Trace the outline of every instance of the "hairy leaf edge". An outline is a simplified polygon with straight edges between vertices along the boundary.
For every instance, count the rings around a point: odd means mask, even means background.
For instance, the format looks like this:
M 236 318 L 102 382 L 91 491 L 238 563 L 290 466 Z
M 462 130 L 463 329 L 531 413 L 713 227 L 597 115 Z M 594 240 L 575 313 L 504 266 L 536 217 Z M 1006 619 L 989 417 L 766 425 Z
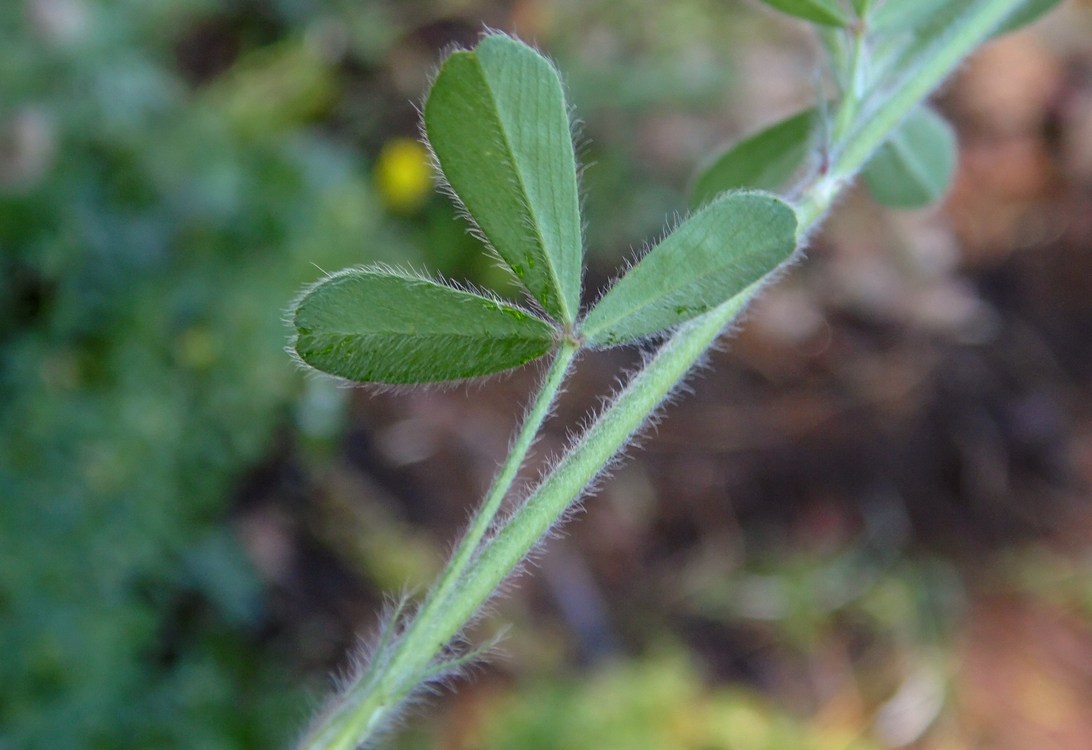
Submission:
M 425 272 L 383 263 L 352 265 L 334 272 L 324 272 L 324 276 L 306 285 L 297 293 L 283 313 L 282 320 L 291 332 L 284 350 L 296 366 L 308 377 L 328 379 L 345 388 L 361 388 L 377 393 L 403 393 L 425 389 L 441 391 L 452 390 L 459 387 L 480 386 L 497 378 L 506 377 L 525 366 L 538 362 L 557 348 L 563 334 L 556 321 L 542 314 L 542 310 L 529 308 L 502 297 L 493 291 L 465 281 L 458 281 L 432 276 Z M 313 291 L 335 279 L 363 271 L 382 273 L 417 281 L 421 281 L 480 296 L 500 305 L 516 308 L 548 325 L 554 332 L 554 345 L 543 354 L 520 365 L 473 377 L 402 384 L 355 380 L 324 371 L 310 364 L 299 355 L 296 346 L 300 335 L 295 321 L 299 307 Z
M 568 321 L 555 321 L 494 246 L 448 180 L 427 134 L 425 118 L 425 108 L 428 98 L 445 62 L 454 54 L 464 52 L 473 54 L 476 48 L 469 48 L 457 43 L 451 43 L 441 51 L 440 60 L 429 73 L 423 97 L 413 105 L 417 116 L 419 141 L 425 146 L 437 189 L 452 202 L 458 216 L 467 223 L 466 232 L 480 242 L 493 263 L 515 281 L 529 304 L 543 317 L 564 326 Z M 479 36 L 479 43 L 488 37 L 500 36 L 530 47 L 552 67 L 561 85 L 573 148 L 579 217 L 581 262 L 580 266 L 579 287 L 582 294 L 586 268 L 584 261 L 587 245 L 586 194 L 582 178 L 588 165 L 582 157 L 589 145 L 582 132 L 582 121 L 575 116 L 575 106 L 570 100 L 565 80 L 558 65 L 553 58 L 535 46 L 527 44 L 514 35 L 485 25 Z M 573 326 L 580 318 L 580 309 L 573 309 Z

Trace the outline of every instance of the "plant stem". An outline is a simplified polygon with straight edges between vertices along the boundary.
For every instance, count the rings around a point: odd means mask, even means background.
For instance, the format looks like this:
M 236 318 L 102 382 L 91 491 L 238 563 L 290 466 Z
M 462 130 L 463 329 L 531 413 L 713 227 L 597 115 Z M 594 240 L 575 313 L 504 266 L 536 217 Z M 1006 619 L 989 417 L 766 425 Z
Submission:
M 858 21 L 854 26 L 841 32 L 850 36 L 850 49 L 845 70 L 841 76 L 843 83 L 841 98 L 831 136 L 831 144 L 841 143 L 849 132 L 855 122 L 865 90 L 866 79 L 866 27 L 864 21 Z
M 447 618 L 441 610 L 446 609 L 446 601 L 479 548 L 480 543 L 494 523 L 500 507 L 553 405 L 566 375 L 578 351 L 577 346 L 567 340 L 561 345 L 534 400 L 531 405 L 501 469 L 482 504 L 477 510 L 439 579 L 427 596 L 405 636 L 406 641 L 412 640 L 419 628 L 428 629 L 426 625 L 436 618 Z
M 862 168 L 876 149 L 880 147 L 908 115 L 935 89 L 946 79 L 965 57 L 986 40 L 1021 4 L 1021 0 L 974 0 L 966 3 L 963 11 L 954 16 L 948 27 L 920 45 L 892 85 L 874 90 L 868 96 L 859 110 L 855 125 L 833 153 L 829 171 L 805 193 L 805 198 L 797 207 L 802 236 L 819 222 L 843 188 Z
M 392 639 L 388 653 L 375 654 L 376 662 L 314 728 L 300 746 L 309 750 L 349 750 L 368 740 L 437 658 L 518 566 L 663 402 L 758 291 L 765 279 L 716 309 L 680 327 L 629 381 L 494 537 L 482 543 L 499 506 L 550 407 L 576 349 L 562 347 L 495 484 L 443 576 L 403 634 Z M 907 115 L 1018 7 L 1023 0 L 963 0 L 964 8 L 954 13 L 947 29 L 922 44 L 894 82 L 870 92 L 856 110 L 845 137 L 836 142 L 829 170 L 804 190 L 796 206 L 800 243 L 818 226 L 840 193 Z
M 730 301 L 681 327 L 631 379 L 548 475 L 494 539 L 485 546 L 474 567 L 461 582 L 459 593 L 451 602 L 460 609 L 460 615 L 470 615 L 512 572 L 547 532 L 563 518 L 566 511 L 580 496 L 685 377 L 723 330 L 742 310 L 762 285 L 757 282 Z
M 377 674 L 374 664 L 369 670 L 372 680 L 363 679 L 335 704 L 330 713 L 313 728 L 299 747 L 329 750 L 347 750 L 357 747 L 361 738 L 369 736 L 382 721 L 387 710 L 415 688 L 436 657 L 470 617 L 462 619 L 452 632 L 447 602 L 486 534 L 493 525 L 499 510 L 555 401 L 564 380 L 578 352 L 577 346 L 566 338 L 562 343 L 526 415 L 506 458 L 481 505 L 476 511 L 442 573 L 398 641 L 398 647 L 383 664 L 383 675 Z M 388 626 L 396 629 L 399 624 L 396 620 Z M 354 697 L 364 697 L 363 702 L 354 701 Z

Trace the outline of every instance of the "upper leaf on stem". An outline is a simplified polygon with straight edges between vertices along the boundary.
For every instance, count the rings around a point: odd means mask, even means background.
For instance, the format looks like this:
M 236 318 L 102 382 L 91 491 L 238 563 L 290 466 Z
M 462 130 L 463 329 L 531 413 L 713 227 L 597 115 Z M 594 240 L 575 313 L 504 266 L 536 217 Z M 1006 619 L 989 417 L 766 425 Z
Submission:
M 813 139 L 812 133 L 817 114 L 816 109 L 808 109 L 765 128 L 734 144 L 701 169 L 695 182 L 690 201 L 692 207 L 699 207 L 726 191 L 746 188 L 773 191 L 780 191 L 805 162 Z
M 863 176 L 870 192 L 879 203 L 896 208 L 919 208 L 939 200 L 949 190 L 957 160 L 957 143 L 955 134 L 948 122 L 930 108 L 923 106 L 913 112 L 907 119 L 877 151 L 865 166 Z

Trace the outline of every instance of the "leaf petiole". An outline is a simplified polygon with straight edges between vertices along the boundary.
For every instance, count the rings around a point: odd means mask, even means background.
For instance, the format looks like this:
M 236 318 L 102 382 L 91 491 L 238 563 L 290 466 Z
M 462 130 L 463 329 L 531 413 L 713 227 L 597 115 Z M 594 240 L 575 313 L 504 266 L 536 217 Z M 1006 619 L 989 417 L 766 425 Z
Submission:
M 559 348 L 539 390 L 528 410 L 518 433 L 504 462 L 487 495 L 473 516 L 435 587 L 430 591 L 416 617 L 407 639 L 415 628 L 428 628 L 438 609 L 442 609 L 480 547 L 482 540 L 494 525 L 502 504 L 527 457 L 544 422 L 550 413 L 566 376 L 579 350 L 572 342 L 564 341 Z

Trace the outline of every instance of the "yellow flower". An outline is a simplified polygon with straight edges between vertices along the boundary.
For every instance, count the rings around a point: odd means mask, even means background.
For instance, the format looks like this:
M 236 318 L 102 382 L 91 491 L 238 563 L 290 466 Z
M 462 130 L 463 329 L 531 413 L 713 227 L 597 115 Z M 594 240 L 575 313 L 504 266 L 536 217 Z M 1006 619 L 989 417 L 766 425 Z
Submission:
M 382 148 L 375 165 L 375 179 L 377 188 L 384 203 L 390 210 L 402 213 L 412 213 L 422 206 L 432 190 L 432 174 L 426 149 L 421 143 L 411 138 L 400 137 L 389 140 Z

